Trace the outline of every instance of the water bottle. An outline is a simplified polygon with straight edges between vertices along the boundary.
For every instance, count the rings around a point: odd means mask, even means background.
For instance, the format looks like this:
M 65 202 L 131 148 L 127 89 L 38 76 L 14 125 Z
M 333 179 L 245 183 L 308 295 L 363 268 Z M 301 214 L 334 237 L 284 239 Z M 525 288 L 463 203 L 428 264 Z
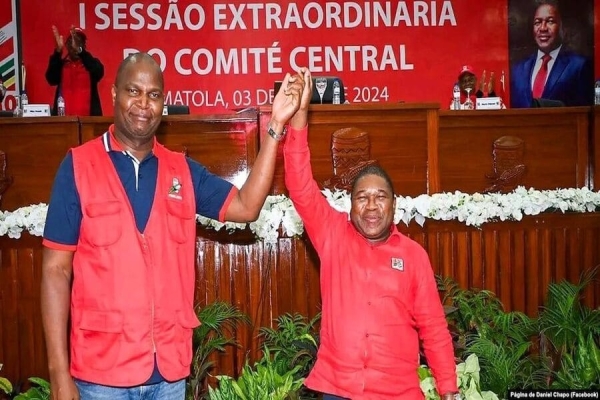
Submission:
M 339 80 L 335 80 L 333 83 L 333 93 L 332 104 L 340 104 L 341 102 L 341 89 L 340 85 Z
M 57 100 L 57 115 L 60 116 L 65 116 L 65 103 L 64 99 L 60 93 Z
M 15 97 L 15 107 L 13 111 L 13 117 L 22 117 L 23 115 L 23 113 L 21 108 L 19 105 L 20 101 L 20 97 L 21 96 L 17 95 Z
M 456 83 L 453 88 L 453 102 L 452 109 L 455 110 L 459 110 L 461 109 L 460 98 L 460 87 L 458 83 Z
M 596 105 L 600 105 L 600 80 L 597 80 L 595 84 L 595 100 L 594 104 Z
M 28 97 L 25 90 L 24 89 L 21 95 L 21 104 L 22 108 L 25 108 L 26 105 L 28 105 Z

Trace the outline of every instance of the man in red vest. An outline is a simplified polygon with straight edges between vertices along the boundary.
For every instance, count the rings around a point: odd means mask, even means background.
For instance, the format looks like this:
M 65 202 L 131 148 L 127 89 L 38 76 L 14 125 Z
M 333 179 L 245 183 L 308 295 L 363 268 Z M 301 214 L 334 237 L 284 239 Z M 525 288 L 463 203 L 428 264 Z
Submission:
M 120 65 L 112 90 L 115 123 L 101 136 L 69 151 L 58 170 L 52 191 L 44 232 L 41 294 L 43 323 L 48 354 L 52 399 L 144 399 L 183 400 L 185 393 L 185 379 L 189 373 L 192 356 L 192 330 L 199 325 L 194 310 L 196 214 L 223 221 L 248 222 L 257 219 L 271 186 L 279 141 L 283 138 L 287 121 L 298 110 L 304 86 L 303 77 L 286 75 L 281 89 L 274 98 L 268 132 L 245 184 L 239 189 L 181 153 L 170 151 L 156 141 L 155 134 L 160 124 L 164 102 L 164 85 L 162 71 L 152 57 L 144 53 L 137 53 L 126 58 Z M 66 337 L 70 318 L 70 338 Z

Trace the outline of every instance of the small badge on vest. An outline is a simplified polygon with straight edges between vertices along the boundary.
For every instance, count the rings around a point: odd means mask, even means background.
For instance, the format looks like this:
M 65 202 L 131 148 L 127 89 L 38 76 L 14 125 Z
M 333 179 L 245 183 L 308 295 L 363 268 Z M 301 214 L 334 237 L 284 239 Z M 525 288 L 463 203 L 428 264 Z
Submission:
M 168 196 L 172 198 L 174 198 L 180 200 L 182 199 L 182 197 L 179 193 L 181 189 L 182 186 L 178 179 L 179 178 L 174 177 L 172 181 L 172 185 L 169 190 Z
M 404 264 L 403 259 L 399 258 L 391 258 L 391 268 L 402 272 L 404 271 Z

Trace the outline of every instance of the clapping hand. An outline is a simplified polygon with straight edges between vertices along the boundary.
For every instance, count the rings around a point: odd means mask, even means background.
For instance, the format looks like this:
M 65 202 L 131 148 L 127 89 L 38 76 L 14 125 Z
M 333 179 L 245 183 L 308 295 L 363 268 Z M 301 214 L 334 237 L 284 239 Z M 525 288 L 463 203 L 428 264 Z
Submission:
M 60 53 L 64 47 L 64 40 L 63 36 L 59 34 L 57 27 L 53 25 L 52 28 L 53 33 L 55 41 L 55 50 Z

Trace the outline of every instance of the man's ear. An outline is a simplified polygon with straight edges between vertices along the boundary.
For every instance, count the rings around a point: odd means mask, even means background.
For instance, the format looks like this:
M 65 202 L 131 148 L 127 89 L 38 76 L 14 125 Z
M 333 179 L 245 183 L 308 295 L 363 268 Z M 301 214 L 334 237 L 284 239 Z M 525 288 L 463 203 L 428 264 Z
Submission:
M 116 99 L 116 93 L 117 89 L 115 85 L 113 84 L 111 87 L 111 94 L 113 106 L 115 105 Z

